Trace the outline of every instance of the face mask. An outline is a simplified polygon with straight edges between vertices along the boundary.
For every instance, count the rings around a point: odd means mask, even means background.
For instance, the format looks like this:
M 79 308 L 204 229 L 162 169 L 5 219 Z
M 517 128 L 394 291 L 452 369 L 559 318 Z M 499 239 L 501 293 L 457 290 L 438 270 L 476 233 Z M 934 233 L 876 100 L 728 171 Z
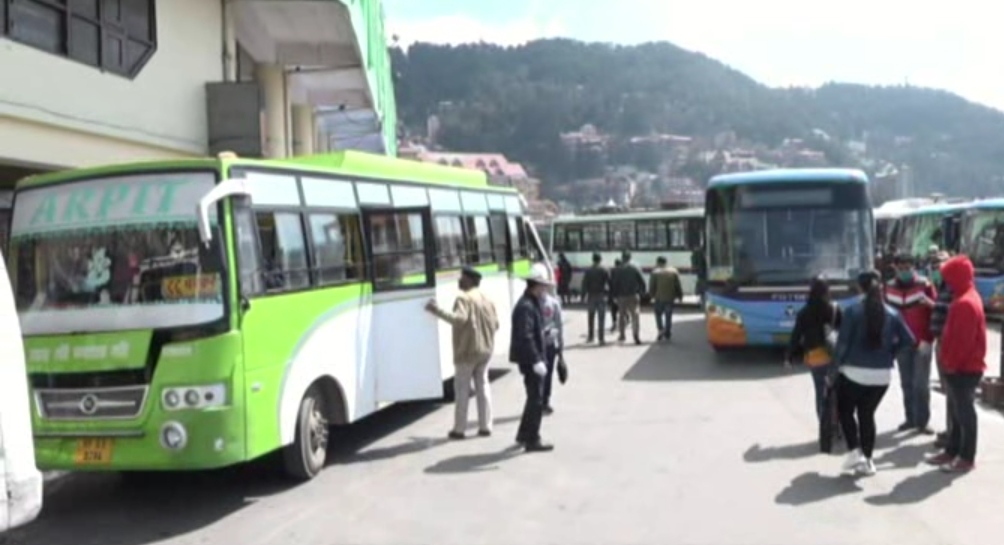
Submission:
M 903 282 L 910 282 L 913 280 L 914 276 L 912 271 L 899 271 L 898 276 L 899 280 Z

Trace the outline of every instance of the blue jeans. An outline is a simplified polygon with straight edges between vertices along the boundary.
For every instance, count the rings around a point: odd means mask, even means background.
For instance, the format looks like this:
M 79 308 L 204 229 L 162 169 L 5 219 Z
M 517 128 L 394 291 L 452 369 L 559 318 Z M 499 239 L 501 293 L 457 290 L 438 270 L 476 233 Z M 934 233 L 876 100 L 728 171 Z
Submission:
M 672 333 L 672 323 L 675 306 L 673 301 L 665 302 L 656 301 L 654 304 L 654 312 L 656 324 L 660 337 L 670 337 Z
M 932 354 L 932 349 L 922 351 L 917 347 L 912 347 L 902 351 L 897 357 L 897 361 L 903 398 L 906 424 L 914 428 L 926 428 L 930 422 L 930 385 Z
M 825 380 L 829 370 L 830 366 L 826 365 L 811 368 L 811 374 L 813 382 L 815 394 L 815 406 L 817 415 L 817 419 L 822 420 L 825 410 L 824 402 L 825 400 Z

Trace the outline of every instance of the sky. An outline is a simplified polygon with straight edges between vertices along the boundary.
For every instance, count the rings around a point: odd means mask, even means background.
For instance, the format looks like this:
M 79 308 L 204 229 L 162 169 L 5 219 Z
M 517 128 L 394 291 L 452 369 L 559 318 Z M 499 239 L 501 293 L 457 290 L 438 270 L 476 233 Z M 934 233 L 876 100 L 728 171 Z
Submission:
M 626 44 L 665 40 L 715 58 L 772 86 L 802 85 L 817 86 L 830 81 L 870 84 L 909 84 L 944 89 L 1004 111 L 1004 37 L 993 3 L 982 0 L 961 0 L 923 4 L 901 0 L 845 0 L 835 2 L 808 2 L 793 0 L 608 0 L 384 0 L 388 30 L 403 46 L 415 42 L 458 43 L 481 41 L 513 45 L 540 38 L 557 37 Z

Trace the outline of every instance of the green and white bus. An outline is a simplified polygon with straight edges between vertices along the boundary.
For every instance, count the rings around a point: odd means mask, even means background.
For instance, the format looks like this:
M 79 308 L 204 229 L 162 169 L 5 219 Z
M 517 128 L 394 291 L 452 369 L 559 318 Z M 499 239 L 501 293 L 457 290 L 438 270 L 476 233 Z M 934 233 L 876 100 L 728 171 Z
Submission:
M 453 299 L 460 266 L 472 265 L 484 273 L 483 288 L 503 313 L 515 304 L 534 259 L 547 260 L 517 191 L 489 185 L 484 173 L 354 152 L 346 152 L 284 160 L 254 160 L 223 153 L 219 158 L 107 166 L 40 175 L 21 181 L 15 191 L 11 229 L 10 261 L 32 392 L 34 438 L 40 469 L 143 471 L 215 468 L 251 460 L 280 449 L 289 475 L 310 479 L 324 467 L 329 425 L 350 424 L 396 401 L 440 398 L 453 374 L 450 326 L 428 314 L 423 307 L 429 298 Z M 500 355 L 508 349 L 509 320 L 503 319 L 496 346 Z

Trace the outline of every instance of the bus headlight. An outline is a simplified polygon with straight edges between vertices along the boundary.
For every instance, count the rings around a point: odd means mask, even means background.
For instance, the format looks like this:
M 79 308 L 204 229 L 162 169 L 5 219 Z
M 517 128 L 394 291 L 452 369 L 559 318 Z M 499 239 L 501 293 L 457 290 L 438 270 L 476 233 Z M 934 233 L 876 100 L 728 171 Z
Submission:
M 223 406 L 226 402 L 226 384 L 213 384 L 212 385 L 190 386 L 165 388 L 162 393 L 162 400 L 164 408 L 169 411 L 173 411 L 185 409 L 204 409 Z
M 716 303 L 708 302 L 706 308 L 709 317 L 713 316 L 738 325 L 742 325 L 743 321 L 741 315 L 736 311 L 730 308 L 722 306 Z
M 173 409 L 177 408 L 181 401 L 179 394 L 174 390 L 168 390 L 164 392 L 163 400 L 165 407 L 169 409 Z
M 182 450 L 187 444 L 187 432 L 184 426 L 177 422 L 167 422 L 161 427 L 160 434 L 160 442 L 162 447 L 169 450 Z

